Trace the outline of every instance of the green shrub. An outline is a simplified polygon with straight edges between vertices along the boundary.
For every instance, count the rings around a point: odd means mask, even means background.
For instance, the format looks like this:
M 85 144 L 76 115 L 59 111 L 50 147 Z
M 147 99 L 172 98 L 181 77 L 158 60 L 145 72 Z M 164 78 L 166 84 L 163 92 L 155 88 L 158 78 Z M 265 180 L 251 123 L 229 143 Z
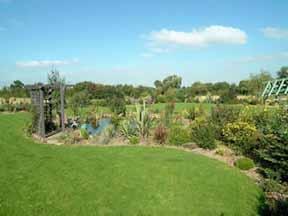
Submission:
M 247 170 L 251 169 L 255 167 L 255 165 L 253 161 L 254 160 L 252 160 L 248 158 L 241 158 L 237 160 L 236 159 L 235 166 L 242 170 Z
M 125 99 L 122 97 L 115 97 L 111 99 L 108 99 L 110 100 L 106 103 L 108 103 L 110 108 L 112 112 L 118 115 L 120 115 L 120 114 L 125 116 L 126 112 L 126 106 Z
M 258 133 L 256 128 L 254 124 L 246 122 L 238 121 L 231 123 L 227 123 L 223 130 L 222 129 L 223 137 L 224 141 L 231 145 L 232 148 L 239 151 L 244 154 L 249 155 L 256 145 L 256 141 L 258 137 Z
M 88 138 L 89 140 L 89 134 L 87 130 L 83 128 L 80 130 L 80 133 L 82 138 L 87 140 Z
M 200 120 L 200 119 L 193 122 L 193 124 L 191 126 L 191 130 L 192 140 L 197 143 L 198 146 L 205 149 L 215 149 L 217 145 L 216 146 L 215 133 L 215 129 L 211 123 L 209 121 L 205 120 Z
M 240 106 L 222 105 L 218 105 L 214 107 L 212 107 L 211 112 L 211 122 L 213 123 L 215 130 L 216 137 L 218 140 L 222 140 L 223 139 L 222 132 L 223 129 L 226 124 L 229 123 L 236 121 L 239 117 L 240 112 L 241 108 Z
M 162 124 L 160 124 L 155 128 L 154 135 L 154 140 L 159 143 L 162 144 L 164 144 L 166 142 L 168 134 L 167 128 Z
M 171 127 L 169 131 L 168 138 L 168 140 L 169 144 L 178 146 L 186 143 L 191 141 L 191 137 L 188 129 L 182 126 L 178 125 L 174 125 L 172 126 Z
M 259 140 L 259 149 L 256 150 L 256 154 L 258 162 L 263 168 L 264 173 L 266 177 L 282 181 L 288 181 L 288 145 L 287 147 L 288 140 L 287 136 L 288 132 L 288 129 L 283 128 L 279 127 L 277 131 L 275 131 L 271 134 L 263 135 Z
M 201 106 L 193 106 L 186 110 L 186 115 L 185 117 L 190 120 L 193 121 L 198 117 L 200 117 L 204 115 L 205 114 L 205 110 L 202 104 L 199 105 Z
M 288 145 L 287 147 L 288 139 L 288 115 L 287 108 L 283 107 L 278 108 L 274 108 L 269 110 L 267 108 L 255 114 L 254 119 L 260 133 L 260 135 L 257 141 L 257 148 L 255 151 L 255 157 L 257 161 L 263 169 L 263 173 L 265 177 L 274 179 L 280 181 L 284 181 L 288 182 Z
M 129 143 L 135 145 L 140 143 L 140 138 L 137 136 L 132 136 L 130 137 L 129 138 Z

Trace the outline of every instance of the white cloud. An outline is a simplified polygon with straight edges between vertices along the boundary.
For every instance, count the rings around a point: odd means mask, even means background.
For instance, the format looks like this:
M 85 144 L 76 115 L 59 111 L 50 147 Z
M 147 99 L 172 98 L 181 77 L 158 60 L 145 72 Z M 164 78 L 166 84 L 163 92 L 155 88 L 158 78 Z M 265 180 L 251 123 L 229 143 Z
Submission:
M 282 52 L 278 53 L 274 53 L 267 55 L 260 55 L 244 57 L 233 62 L 238 63 L 252 63 L 263 62 L 267 62 L 281 60 L 288 60 L 288 52 Z
M 267 27 L 260 30 L 264 33 L 265 36 L 269 38 L 280 39 L 288 39 L 288 29 L 279 28 L 271 27 Z
M 204 28 L 194 29 L 190 32 L 181 32 L 173 30 L 163 29 L 159 31 L 153 31 L 149 34 L 147 38 L 149 41 L 150 46 L 156 47 L 160 45 L 179 46 L 198 47 L 202 47 L 214 44 L 245 44 L 247 41 L 247 34 L 243 31 L 237 28 L 223 26 L 217 25 L 213 25 Z
M 71 65 L 72 64 L 78 63 L 80 61 L 77 59 L 74 59 L 70 60 L 38 60 L 26 61 L 22 61 L 16 62 L 16 66 L 22 68 L 39 68 L 55 66 Z

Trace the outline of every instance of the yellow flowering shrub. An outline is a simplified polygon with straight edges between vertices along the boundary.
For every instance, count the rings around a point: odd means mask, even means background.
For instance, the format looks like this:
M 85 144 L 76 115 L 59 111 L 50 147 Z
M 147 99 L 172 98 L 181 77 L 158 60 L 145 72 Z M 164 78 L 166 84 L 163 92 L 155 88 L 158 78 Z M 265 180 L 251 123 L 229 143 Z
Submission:
M 245 122 L 238 120 L 238 121 L 231 123 L 227 123 L 223 129 L 222 133 L 225 141 L 230 144 L 235 148 L 239 150 L 244 154 L 249 153 L 250 150 L 254 147 L 257 137 L 257 130 L 256 126 L 252 123 Z

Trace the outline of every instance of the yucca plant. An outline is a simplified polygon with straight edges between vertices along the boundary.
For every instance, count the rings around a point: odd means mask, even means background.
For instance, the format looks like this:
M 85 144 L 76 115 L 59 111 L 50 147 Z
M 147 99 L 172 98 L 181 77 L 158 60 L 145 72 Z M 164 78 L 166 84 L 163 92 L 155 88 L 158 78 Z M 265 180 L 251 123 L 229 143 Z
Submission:
M 132 121 L 130 120 L 124 120 L 120 122 L 119 126 L 119 130 L 121 134 L 122 135 L 126 138 L 128 139 L 133 136 L 136 136 L 137 134 L 137 128 L 134 126 Z
M 143 105 L 137 104 L 135 105 L 136 109 L 135 124 L 136 122 L 137 129 L 142 138 L 145 138 L 149 136 L 151 127 L 152 127 L 153 120 L 150 115 L 148 111 L 148 109 L 146 109 L 146 105 L 144 100 L 143 102 Z

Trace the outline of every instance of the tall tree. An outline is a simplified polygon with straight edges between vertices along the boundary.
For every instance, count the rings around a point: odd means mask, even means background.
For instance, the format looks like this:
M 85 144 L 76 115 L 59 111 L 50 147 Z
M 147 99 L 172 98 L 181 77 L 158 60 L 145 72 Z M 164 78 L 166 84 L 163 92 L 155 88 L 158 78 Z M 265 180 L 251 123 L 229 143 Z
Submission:
M 282 67 L 281 67 L 279 71 L 277 73 L 278 78 L 288 78 L 288 66 L 284 66 Z
M 11 89 L 20 89 L 24 88 L 24 83 L 19 80 L 15 80 L 10 86 Z

